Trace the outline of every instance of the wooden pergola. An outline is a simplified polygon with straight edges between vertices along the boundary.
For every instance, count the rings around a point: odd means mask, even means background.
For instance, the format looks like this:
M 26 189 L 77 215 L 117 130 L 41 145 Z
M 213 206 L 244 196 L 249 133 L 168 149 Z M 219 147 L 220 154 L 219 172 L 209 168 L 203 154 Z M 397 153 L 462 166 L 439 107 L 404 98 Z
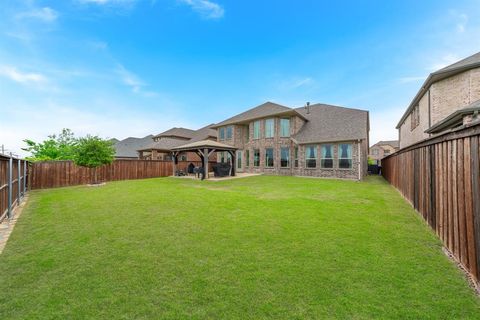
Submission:
M 173 171 L 175 175 L 177 169 L 178 159 L 178 155 L 182 152 L 195 152 L 201 159 L 203 166 L 205 174 L 204 175 L 205 179 L 208 179 L 209 174 L 209 158 L 213 152 L 227 152 L 231 155 L 232 161 L 231 176 L 235 176 L 236 153 L 235 152 L 238 148 L 215 141 L 211 140 L 202 140 L 200 141 L 194 142 L 177 147 L 172 148 L 173 164 Z

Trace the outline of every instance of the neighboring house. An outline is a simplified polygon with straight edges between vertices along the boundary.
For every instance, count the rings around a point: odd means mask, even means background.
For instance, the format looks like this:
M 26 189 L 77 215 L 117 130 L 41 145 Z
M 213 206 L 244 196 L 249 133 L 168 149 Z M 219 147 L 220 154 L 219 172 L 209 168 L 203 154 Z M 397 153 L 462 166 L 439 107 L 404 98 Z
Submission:
M 374 160 L 377 165 L 381 165 L 381 159 L 399 150 L 399 142 L 398 140 L 395 140 L 391 141 L 380 141 L 370 147 L 368 157 L 372 160 Z
M 469 57 L 430 74 L 416 95 L 397 125 L 399 132 L 400 148 L 406 147 L 437 134 L 460 127 L 471 125 L 479 120 L 477 115 L 480 107 L 480 52 Z
M 212 124 L 197 130 L 193 130 L 185 128 L 179 128 L 175 127 L 159 134 L 155 135 L 150 143 L 137 150 L 139 154 L 140 159 L 153 160 L 172 160 L 171 149 L 175 147 L 202 140 L 216 140 L 216 130 L 211 129 Z M 197 154 L 189 151 L 178 156 L 180 161 L 199 161 L 200 159 Z
M 146 145 L 151 143 L 153 136 L 149 134 L 148 136 L 141 138 L 130 137 L 120 141 L 114 139 L 118 141 L 114 144 L 115 152 L 116 150 L 115 157 L 117 159 L 138 159 L 138 155 L 137 150 L 144 147 Z
M 369 115 L 368 111 L 321 104 L 308 105 L 300 108 L 291 108 L 270 102 L 261 105 L 212 126 L 218 133 L 217 137 L 219 142 L 238 148 L 236 155 L 236 168 L 238 172 L 264 173 L 269 174 L 342 178 L 353 179 L 362 179 L 367 173 L 367 162 L 369 130 Z M 218 154 L 218 161 L 229 161 L 228 154 Z

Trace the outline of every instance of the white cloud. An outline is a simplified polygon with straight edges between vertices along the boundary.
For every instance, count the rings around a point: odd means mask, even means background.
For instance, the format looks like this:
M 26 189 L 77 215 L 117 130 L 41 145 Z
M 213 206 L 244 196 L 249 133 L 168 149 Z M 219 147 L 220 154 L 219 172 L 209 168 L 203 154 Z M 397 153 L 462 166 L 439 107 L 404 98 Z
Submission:
M 29 11 L 19 13 L 16 17 L 20 19 L 29 18 L 37 19 L 46 22 L 51 22 L 55 21 L 58 17 L 58 12 L 51 8 L 47 7 L 42 7 L 44 8 L 33 9 Z
M 205 0 L 179 0 L 180 2 L 185 4 L 189 6 L 203 17 L 207 19 L 218 19 L 224 17 L 224 11 L 223 7 L 216 3 L 211 1 Z
M 461 58 L 457 55 L 454 53 L 448 53 L 446 54 L 445 54 L 432 64 L 428 69 L 433 72 L 443 68 L 456 62 L 460 60 Z
M 291 90 L 296 89 L 302 87 L 306 87 L 310 86 L 314 84 L 314 79 L 310 77 L 293 77 L 289 79 L 283 79 L 277 82 L 277 88 L 280 90 Z
M 459 13 L 455 11 L 451 11 L 451 14 L 456 24 L 455 23 L 455 28 L 458 33 L 464 33 L 466 30 L 467 25 L 469 20 L 469 16 L 467 14 L 463 13 Z
M 403 84 L 408 83 L 416 82 L 420 82 L 426 79 L 426 77 L 424 76 L 406 76 L 408 77 L 404 77 L 398 78 L 398 82 Z
M 137 93 L 135 94 L 140 94 L 146 97 L 152 97 L 157 95 L 157 93 L 156 92 L 144 90 L 143 88 L 147 86 L 146 83 L 141 80 L 138 76 L 131 72 L 127 70 L 124 66 L 119 64 L 115 71 L 120 77 L 123 83 L 131 88 L 132 92 Z
M 43 75 L 38 73 L 31 73 L 18 71 L 15 67 L 9 66 L 0 66 L 0 75 L 5 77 L 13 81 L 24 84 L 29 83 L 37 83 L 46 82 L 47 78 Z

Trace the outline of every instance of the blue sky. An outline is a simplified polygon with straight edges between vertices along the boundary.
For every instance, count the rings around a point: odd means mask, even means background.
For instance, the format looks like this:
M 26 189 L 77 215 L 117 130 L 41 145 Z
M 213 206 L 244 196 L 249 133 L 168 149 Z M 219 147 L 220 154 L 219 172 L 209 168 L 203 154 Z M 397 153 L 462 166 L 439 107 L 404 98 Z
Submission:
M 197 128 L 226 118 L 267 101 L 271 101 L 294 107 L 303 106 L 307 101 L 333 104 L 369 110 L 371 123 L 371 143 L 381 139 L 397 139 L 395 125 L 428 74 L 459 59 L 480 51 L 480 0 L 452 1 L 326 1 L 135 0 L 84 0 L 42 1 L 0 0 L 0 141 L 7 149 L 19 152 L 24 138 L 41 139 L 64 128 L 70 128 L 78 135 L 97 134 L 103 137 L 123 138 L 158 133 L 173 126 Z

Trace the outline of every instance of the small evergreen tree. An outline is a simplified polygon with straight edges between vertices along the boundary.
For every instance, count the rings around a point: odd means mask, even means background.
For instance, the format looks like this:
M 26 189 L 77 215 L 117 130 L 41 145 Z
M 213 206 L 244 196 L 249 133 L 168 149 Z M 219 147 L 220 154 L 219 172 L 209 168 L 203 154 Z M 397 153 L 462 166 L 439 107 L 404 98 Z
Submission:
M 113 142 L 109 140 L 104 140 L 97 136 L 93 136 L 87 135 L 86 137 L 78 139 L 75 149 L 75 153 L 74 160 L 75 164 L 86 167 L 93 168 L 94 170 L 94 183 L 97 184 L 97 168 L 103 165 L 112 163 L 114 159 L 115 150 L 113 146 Z

